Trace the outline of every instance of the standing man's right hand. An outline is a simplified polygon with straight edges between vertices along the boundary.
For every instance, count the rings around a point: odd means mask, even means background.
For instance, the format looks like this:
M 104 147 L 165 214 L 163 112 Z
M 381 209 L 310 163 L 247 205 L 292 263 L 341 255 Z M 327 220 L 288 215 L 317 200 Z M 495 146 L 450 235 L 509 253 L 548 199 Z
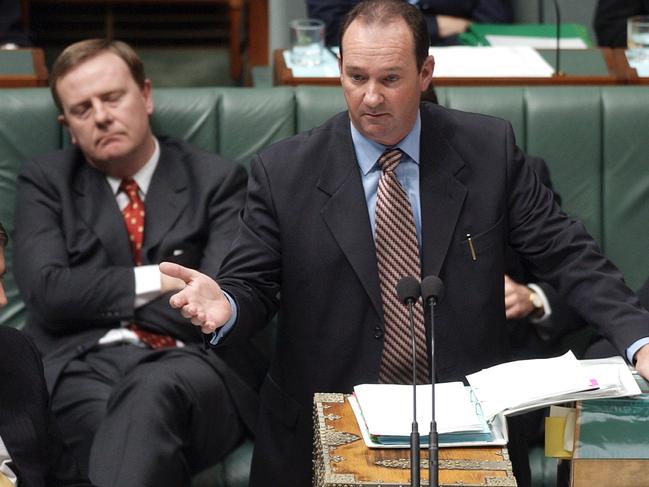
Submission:
M 170 305 L 174 308 L 180 309 L 182 316 L 190 320 L 192 324 L 201 328 L 202 333 L 211 334 L 226 323 L 232 315 L 232 310 L 228 300 L 215 280 L 195 270 L 184 267 L 175 263 L 163 262 L 159 267 L 162 274 L 184 281 L 185 287 L 170 298 Z

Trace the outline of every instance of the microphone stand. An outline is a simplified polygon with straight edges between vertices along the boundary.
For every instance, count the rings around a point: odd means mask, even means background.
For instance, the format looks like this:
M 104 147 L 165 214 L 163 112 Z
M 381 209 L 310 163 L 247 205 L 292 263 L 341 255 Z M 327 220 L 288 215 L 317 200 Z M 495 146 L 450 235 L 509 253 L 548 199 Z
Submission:
M 431 417 L 429 437 L 429 486 L 434 487 L 439 487 L 439 460 L 438 456 L 439 448 L 439 443 L 435 413 L 435 379 L 436 375 L 435 360 L 435 343 L 434 308 L 444 292 L 444 286 L 441 280 L 436 276 L 427 276 L 422 280 L 421 287 L 422 299 L 429 308 L 430 312 L 430 367 L 431 389 Z
M 427 299 L 427 304 L 430 310 L 430 337 L 431 349 L 430 369 L 431 391 L 431 417 L 429 437 L 429 485 L 432 487 L 439 487 L 438 475 L 439 471 L 439 460 L 438 458 L 439 444 L 437 428 L 435 416 L 435 356 L 434 347 L 435 343 L 434 336 L 434 314 L 435 298 L 434 296 Z
M 560 44 L 560 37 L 561 21 L 560 10 L 558 0 L 553 1 L 556 17 L 556 38 L 555 61 L 555 76 L 563 76 L 566 74 L 561 71 L 560 66 L 560 53 L 561 49 Z
M 412 356 L 413 360 L 412 367 L 413 401 L 413 416 L 412 427 L 410 437 L 410 454 L 411 476 L 411 487 L 420 487 L 420 435 L 418 430 L 417 413 L 417 401 L 416 390 L 417 384 L 416 361 L 416 349 L 414 325 L 413 308 L 415 300 L 408 298 L 407 303 L 409 315 L 409 322 L 411 330 L 411 336 Z

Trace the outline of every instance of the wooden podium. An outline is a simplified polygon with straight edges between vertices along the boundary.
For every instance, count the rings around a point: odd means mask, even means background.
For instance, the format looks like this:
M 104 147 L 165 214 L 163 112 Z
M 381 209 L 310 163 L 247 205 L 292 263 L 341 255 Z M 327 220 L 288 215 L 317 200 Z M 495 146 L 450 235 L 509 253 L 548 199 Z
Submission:
M 325 394 L 317 393 L 314 397 L 314 487 L 332 487 L 373 486 L 379 487 L 398 486 L 408 487 L 410 483 L 409 449 L 369 449 L 365 445 L 350 405 L 343 394 Z M 439 452 L 440 467 L 439 478 L 440 486 L 517 486 L 506 447 L 489 447 L 441 448 Z M 428 485 L 428 449 L 422 452 L 422 485 Z

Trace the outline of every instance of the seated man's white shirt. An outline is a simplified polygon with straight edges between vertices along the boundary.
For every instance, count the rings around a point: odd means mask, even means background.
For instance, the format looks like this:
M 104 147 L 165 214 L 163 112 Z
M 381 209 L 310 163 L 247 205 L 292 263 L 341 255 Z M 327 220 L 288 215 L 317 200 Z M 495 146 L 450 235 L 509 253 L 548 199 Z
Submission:
M 11 461 L 11 457 L 0 435 L 0 473 L 6 476 L 12 484 L 17 485 L 17 478 L 14 472 L 10 467 Z
M 542 316 L 530 318 L 533 323 L 539 323 L 544 321 L 550 318 L 552 311 L 551 306 L 544 291 L 543 291 L 541 287 L 533 283 L 528 283 L 527 286 L 529 288 L 537 294 L 541 300 L 543 304 L 543 308 L 544 312 Z

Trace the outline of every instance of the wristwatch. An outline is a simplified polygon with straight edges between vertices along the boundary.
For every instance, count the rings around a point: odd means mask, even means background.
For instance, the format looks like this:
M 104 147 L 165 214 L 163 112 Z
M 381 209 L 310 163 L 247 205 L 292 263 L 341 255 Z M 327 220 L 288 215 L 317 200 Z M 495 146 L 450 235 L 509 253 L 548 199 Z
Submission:
M 530 290 L 529 298 L 534 308 L 534 310 L 532 313 L 533 316 L 539 317 L 543 316 L 544 312 L 544 306 L 543 301 L 537 293 L 532 290 Z

